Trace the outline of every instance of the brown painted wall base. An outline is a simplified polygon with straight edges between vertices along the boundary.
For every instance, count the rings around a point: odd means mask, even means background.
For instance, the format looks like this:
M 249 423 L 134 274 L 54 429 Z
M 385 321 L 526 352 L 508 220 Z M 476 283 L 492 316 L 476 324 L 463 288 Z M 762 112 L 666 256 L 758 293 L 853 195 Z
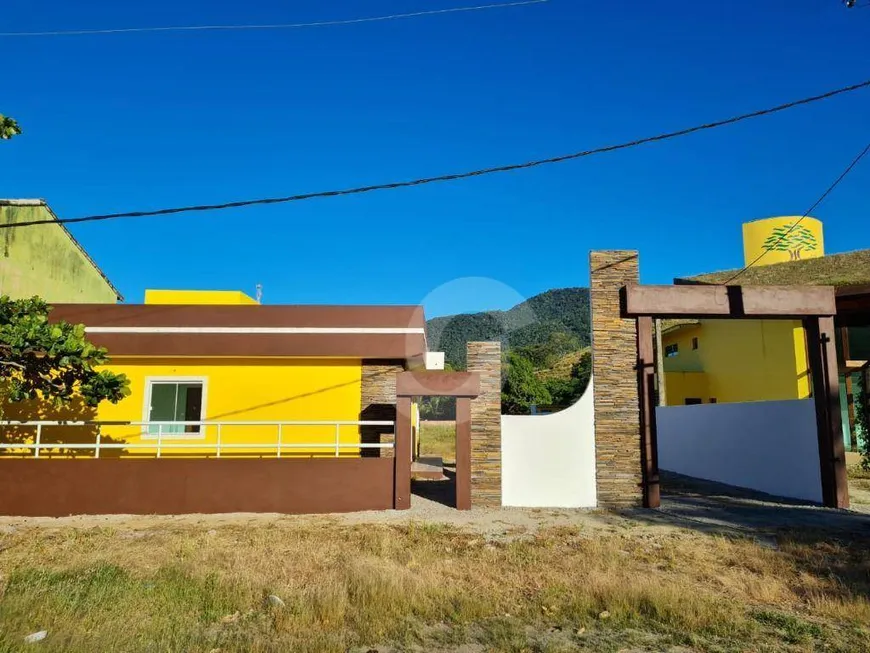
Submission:
M 0 514 L 11 516 L 64 516 L 78 514 L 160 514 L 262 512 L 294 514 L 340 512 L 389 509 L 393 507 L 393 458 L 332 459 L 221 460 L 169 459 L 133 460 L 0 460 Z

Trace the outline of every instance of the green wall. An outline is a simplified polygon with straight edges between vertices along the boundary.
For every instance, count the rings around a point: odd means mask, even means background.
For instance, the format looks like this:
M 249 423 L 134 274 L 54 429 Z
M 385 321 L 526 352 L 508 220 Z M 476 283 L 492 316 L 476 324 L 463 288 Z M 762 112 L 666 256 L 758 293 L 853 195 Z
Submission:
M 0 295 L 8 295 L 14 298 L 22 298 L 37 295 L 51 303 L 115 303 L 118 299 L 117 293 L 62 225 L 58 224 L 5 229 L 0 230 Z M 8 224 L 26 221 L 56 219 L 47 205 L 31 200 L 25 205 L 8 203 L 0 199 L 0 224 Z

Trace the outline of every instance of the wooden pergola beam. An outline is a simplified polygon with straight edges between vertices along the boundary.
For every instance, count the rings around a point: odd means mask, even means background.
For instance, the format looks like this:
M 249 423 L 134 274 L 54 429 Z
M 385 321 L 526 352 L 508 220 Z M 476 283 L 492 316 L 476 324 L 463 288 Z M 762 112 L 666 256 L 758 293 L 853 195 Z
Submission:
M 837 312 L 835 289 L 829 286 L 720 286 L 688 285 L 632 285 L 622 288 L 622 312 L 624 317 L 654 316 L 660 318 L 691 318 L 714 317 L 747 318 L 790 318 L 832 316 Z
M 444 396 L 474 398 L 480 394 L 480 379 L 478 374 L 469 372 L 432 371 L 406 371 L 397 375 L 397 396 L 404 397 Z

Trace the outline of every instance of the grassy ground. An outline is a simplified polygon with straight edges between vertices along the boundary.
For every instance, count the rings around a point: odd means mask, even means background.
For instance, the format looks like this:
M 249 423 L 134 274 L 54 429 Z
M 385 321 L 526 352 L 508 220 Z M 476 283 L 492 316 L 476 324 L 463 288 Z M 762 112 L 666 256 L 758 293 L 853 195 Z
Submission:
M 1 536 L 0 652 L 36 647 L 45 651 L 344 651 L 348 650 L 495 651 L 827 651 L 848 653 L 867 651 L 870 640 L 870 561 L 867 541 L 842 542 L 806 533 L 781 537 L 775 548 L 752 541 L 678 531 L 654 533 L 632 525 L 592 537 L 581 529 L 553 529 L 532 534 L 513 533 L 491 538 L 439 526 L 347 526 L 326 521 L 259 528 L 225 526 L 209 530 L 194 526 L 143 530 L 105 529 L 24 529 Z M 49 634 L 39 645 L 24 645 L 24 635 L 44 628 Z M 268 595 L 280 596 L 284 606 L 269 606 Z
M 420 425 L 420 439 L 421 455 L 441 456 L 446 464 L 455 462 L 455 424 L 451 422 L 432 422 L 422 421 Z

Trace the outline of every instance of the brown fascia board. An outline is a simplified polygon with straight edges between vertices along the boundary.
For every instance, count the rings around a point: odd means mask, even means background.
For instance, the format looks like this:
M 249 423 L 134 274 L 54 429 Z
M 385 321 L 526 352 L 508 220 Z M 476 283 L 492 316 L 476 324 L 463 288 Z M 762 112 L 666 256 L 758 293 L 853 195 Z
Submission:
M 50 320 L 84 324 L 89 328 L 88 338 L 95 344 L 106 347 L 113 356 L 256 357 L 337 357 L 402 360 L 416 367 L 427 349 L 425 334 L 425 316 L 421 306 L 223 305 L 149 305 L 57 304 L 50 314 Z M 257 332 L 257 329 L 283 329 L 290 329 L 284 332 Z M 293 329 L 313 329 L 309 332 L 294 332 Z M 339 330 L 330 334 L 329 328 Z

